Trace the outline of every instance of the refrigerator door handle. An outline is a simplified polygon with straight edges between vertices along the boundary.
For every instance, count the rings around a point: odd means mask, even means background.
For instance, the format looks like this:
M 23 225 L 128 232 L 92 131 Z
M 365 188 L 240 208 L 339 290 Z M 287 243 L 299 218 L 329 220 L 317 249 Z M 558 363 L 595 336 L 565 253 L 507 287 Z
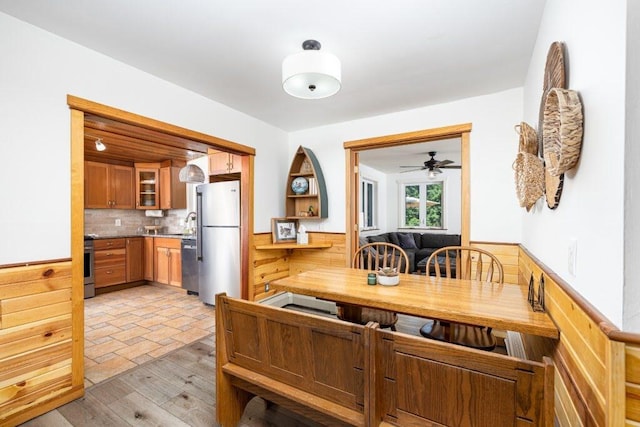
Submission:
M 196 255 L 197 261 L 203 261 L 202 252 L 202 243 L 203 238 L 202 227 L 202 193 L 198 191 L 196 193 L 196 225 L 197 229 L 196 240 Z

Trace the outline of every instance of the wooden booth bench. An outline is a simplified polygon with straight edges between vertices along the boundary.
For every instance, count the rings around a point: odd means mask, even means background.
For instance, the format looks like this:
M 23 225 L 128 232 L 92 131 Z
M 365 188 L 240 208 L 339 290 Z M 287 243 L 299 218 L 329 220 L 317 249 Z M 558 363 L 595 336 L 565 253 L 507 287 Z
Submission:
M 414 426 L 433 425 L 456 426 L 553 426 L 553 367 L 547 359 L 542 363 L 475 350 L 381 329 L 374 323 L 363 326 L 324 317 L 232 298 L 221 294 L 216 297 L 217 420 L 223 427 L 237 425 L 249 400 L 256 395 L 324 425 L 383 426 Z

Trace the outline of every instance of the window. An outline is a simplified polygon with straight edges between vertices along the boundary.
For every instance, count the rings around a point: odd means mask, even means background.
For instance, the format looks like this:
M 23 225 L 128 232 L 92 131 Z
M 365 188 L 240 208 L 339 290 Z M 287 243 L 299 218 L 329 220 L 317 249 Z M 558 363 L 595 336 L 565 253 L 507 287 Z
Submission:
M 444 229 L 444 181 L 427 181 L 429 182 L 405 183 L 401 184 L 400 194 L 405 196 L 401 200 L 400 204 L 401 212 L 400 228 L 421 228 Z
M 365 178 L 361 178 L 361 190 L 360 197 L 361 195 L 360 214 L 360 230 L 374 229 L 377 228 L 377 184 L 373 181 Z

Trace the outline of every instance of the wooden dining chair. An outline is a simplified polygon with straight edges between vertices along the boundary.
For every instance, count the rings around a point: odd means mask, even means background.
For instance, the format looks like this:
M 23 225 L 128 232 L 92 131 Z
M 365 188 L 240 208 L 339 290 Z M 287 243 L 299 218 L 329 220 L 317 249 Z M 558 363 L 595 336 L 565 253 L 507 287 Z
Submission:
M 353 257 L 352 264 L 352 268 L 362 269 L 374 272 L 386 267 L 392 268 L 396 268 L 399 273 L 409 273 L 409 260 L 405 251 L 400 247 L 391 243 L 379 242 L 364 244 L 356 251 Z M 339 319 L 349 321 L 353 323 L 366 324 L 370 321 L 377 322 L 381 328 L 390 328 L 395 331 L 395 324 L 398 318 L 396 313 L 387 310 L 377 309 L 348 304 L 339 303 L 337 306 L 337 315 Z
M 479 248 L 462 246 L 447 246 L 439 249 L 432 253 L 427 262 L 426 271 L 428 275 L 466 280 L 473 280 L 491 283 L 503 283 L 504 279 L 503 267 L 499 260 L 494 255 L 487 251 Z M 427 338 L 443 341 L 478 349 L 492 351 L 496 346 L 496 340 L 492 333 L 491 328 L 480 326 L 440 321 L 436 320 L 431 320 L 420 328 L 420 334 Z

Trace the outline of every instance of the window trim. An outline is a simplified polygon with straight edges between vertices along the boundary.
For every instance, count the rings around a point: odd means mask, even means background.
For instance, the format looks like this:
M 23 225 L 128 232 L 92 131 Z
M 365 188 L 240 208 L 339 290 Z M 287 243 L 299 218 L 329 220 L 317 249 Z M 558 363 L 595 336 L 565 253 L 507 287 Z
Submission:
M 360 176 L 360 187 L 359 220 L 359 230 L 362 231 L 378 230 L 378 214 L 379 210 L 378 201 L 379 199 L 378 194 L 379 186 L 377 181 L 368 177 Z M 372 189 L 372 197 L 373 199 L 371 208 L 372 216 L 371 226 L 366 226 L 367 218 L 365 210 L 365 198 L 368 198 L 367 194 L 364 190 L 364 185 L 371 185 Z
M 398 220 L 398 229 L 425 230 L 447 230 L 447 208 L 446 204 L 447 184 L 447 178 L 443 177 L 439 179 L 409 180 L 398 182 L 398 205 L 399 209 Z M 426 226 L 426 202 L 427 186 L 436 183 L 442 183 L 441 216 L 441 227 L 434 227 Z M 406 190 L 406 186 L 416 186 L 420 186 L 419 193 L 419 216 L 420 226 L 410 226 L 405 223 L 406 215 L 406 203 L 405 198 Z

